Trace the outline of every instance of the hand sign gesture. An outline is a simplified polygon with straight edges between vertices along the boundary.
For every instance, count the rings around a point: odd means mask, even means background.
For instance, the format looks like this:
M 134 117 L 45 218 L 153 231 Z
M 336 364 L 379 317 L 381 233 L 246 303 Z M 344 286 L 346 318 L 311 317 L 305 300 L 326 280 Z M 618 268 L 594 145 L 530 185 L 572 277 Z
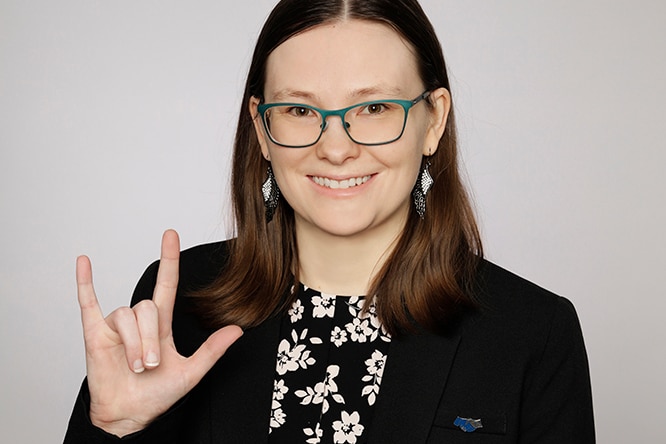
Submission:
M 93 287 L 91 265 L 88 257 L 82 256 L 77 259 L 76 273 L 79 303 L 81 311 L 86 353 L 87 376 L 91 400 L 90 407 L 90 416 L 92 423 L 110 433 L 121 436 L 143 429 L 191 390 L 211 368 L 233 342 L 243 334 L 238 326 L 227 326 L 212 334 L 191 357 L 185 358 L 176 351 L 172 335 L 172 318 L 179 275 L 179 239 L 176 231 L 170 230 L 163 234 L 159 268 L 152 300 L 143 300 L 133 307 L 119 308 L 104 319 Z

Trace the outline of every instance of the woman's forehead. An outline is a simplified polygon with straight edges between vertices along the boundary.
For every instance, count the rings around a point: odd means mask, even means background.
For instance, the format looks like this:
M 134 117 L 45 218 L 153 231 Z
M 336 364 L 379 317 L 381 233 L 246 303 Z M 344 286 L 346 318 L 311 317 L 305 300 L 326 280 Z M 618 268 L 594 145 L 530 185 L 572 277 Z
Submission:
M 395 30 L 382 23 L 363 20 L 346 20 L 322 24 L 290 38 L 276 48 L 267 59 L 265 93 L 267 100 L 273 100 L 275 96 L 283 98 L 313 95 L 357 96 L 379 94 L 402 97 L 406 92 L 420 89 L 420 80 L 415 56 L 411 45 Z

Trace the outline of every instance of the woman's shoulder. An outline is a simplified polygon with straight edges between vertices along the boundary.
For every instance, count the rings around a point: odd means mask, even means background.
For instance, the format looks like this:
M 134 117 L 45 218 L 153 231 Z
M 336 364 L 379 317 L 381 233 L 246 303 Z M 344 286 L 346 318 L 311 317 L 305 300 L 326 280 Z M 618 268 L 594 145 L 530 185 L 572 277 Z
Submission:
M 573 304 L 567 299 L 487 260 L 482 260 L 477 277 L 475 297 L 479 305 L 478 315 L 472 323 L 477 325 L 486 323 L 493 327 L 508 332 L 512 331 L 518 336 L 525 338 L 531 334 L 539 336 L 544 334 L 548 335 L 554 325 L 563 330 L 580 331 L 579 321 Z
M 210 243 L 202 244 L 189 248 L 181 252 L 180 259 L 180 273 L 181 281 L 185 287 L 189 284 L 197 286 L 210 284 L 214 279 L 218 277 L 220 271 L 225 265 L 228 259 L 230 240 Z
M 492 361 L 505 362 L 508 355 L 517 367 L 530 362 L 540 362 L 544 359 L 552 359 L 559 362 L 573 359 L 579 362 L 586 362 L 584 345 L 580 323 L 574 305 L 567 299 L 495 264 L 484 260 L 477 275 L 476 294 L 478 309 L 463 320 L 458 331 L 465 339 L 463 349 L 470 348 L 469 353 L 481 353 Z
M 183 293 L 201 288 L 213 282 L 218 276 L 227 261 L 229 252 L 229 241 L 218 241 L 194 246 L 182 251 L 180 255 L 179 270 L 179 293 Z M 156 282 L 159 265 L 158 259 L 147 267 L 137 284 L 132 299 L 132 305 L 144 299 L 150 299 Z
M 496 310 L 521 311 L 542 311 L 549 312 L 557 306 L 572 306 L 571 302 L 567 299 L 496 264 L 484 259 L 481 263 L 477 275 L 477 280 L 475 284 L 476 292 L 476 297 L 481 306 Z

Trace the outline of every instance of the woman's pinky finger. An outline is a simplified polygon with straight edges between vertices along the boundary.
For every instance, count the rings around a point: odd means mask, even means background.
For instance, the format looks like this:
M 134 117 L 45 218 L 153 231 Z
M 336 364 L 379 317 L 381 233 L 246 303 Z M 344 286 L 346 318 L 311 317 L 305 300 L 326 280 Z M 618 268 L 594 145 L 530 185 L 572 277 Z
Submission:
M 84 329 L 84 335 L 97 324 L 103 320 L 103 316 L 93 287 L 92 270 L 90 260 L 87 256 L 78 256 L 76 263 L 76 274 L 77 292 L 78 300 L 81 312 L 81 316 Z
M 127 361 L 130 370 L 136 373 L 142 373 L 145 369 L 143 359 L 143 351 L 140 333 L 134 311 L 128 307 L 121 307 L 110 314 L 107 318 L 107 325 L 119 335 L 124 347 Z

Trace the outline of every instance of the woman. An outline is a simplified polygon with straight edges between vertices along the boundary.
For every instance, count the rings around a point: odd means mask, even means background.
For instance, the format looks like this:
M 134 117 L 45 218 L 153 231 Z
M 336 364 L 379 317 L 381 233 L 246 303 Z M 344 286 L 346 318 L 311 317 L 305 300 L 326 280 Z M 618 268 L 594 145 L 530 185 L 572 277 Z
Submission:
M 416 0 L 283 0 L 276 6 L 259 36 L 247 81 L 235 142 L 232 189 L 238 236 L 232 241 L 196 247 L 180 254 L 177 235 L 171 230 L 163 236 L 161 261 L 150 266 L 138 284 L 131 305 L 103 318 L 94 293 L 89 260 L 81 256 L 76 266 L 89 373 L 74 410 L 65 442 L 113 442 L 122 437 L 129 442 L 246 443 L 268 442 L 405 443 L 541 442 L 574 443 L 595 442 L 587 359 L 576 314 L 570 303 L 483 260 L 480 239 L 458 172 L 454 121 L 444 59 L 434 31 Z

